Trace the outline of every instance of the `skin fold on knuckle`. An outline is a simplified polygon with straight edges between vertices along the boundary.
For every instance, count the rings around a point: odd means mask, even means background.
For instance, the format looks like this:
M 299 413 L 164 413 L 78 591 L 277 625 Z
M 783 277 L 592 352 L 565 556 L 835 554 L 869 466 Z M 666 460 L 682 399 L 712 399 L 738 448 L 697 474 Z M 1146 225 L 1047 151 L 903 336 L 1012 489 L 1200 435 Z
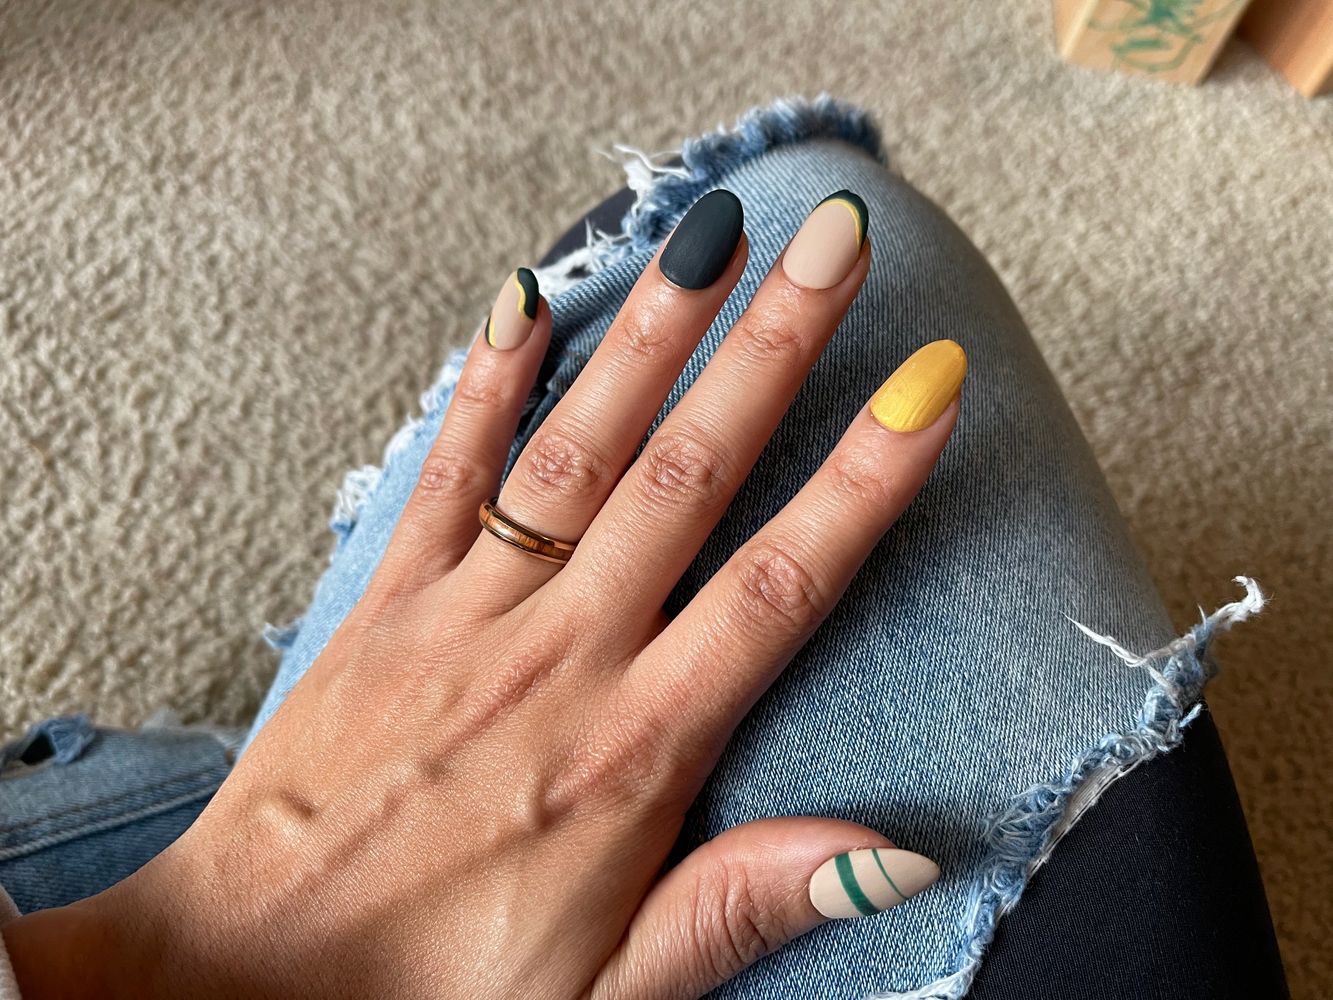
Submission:
M 726 337 L 733 345 L 741 365 L 752 371 L 803 371 L 809 362 L 812 340 L 806 331 L 810 324 L 803 320 L 795 305 L 787 303 L 769 303 L 762 310 L 744 313 Z
M 899 507 L 902 490 L 900 478 L 877 451 L 863 443 L 837 448 L 821 472 L 825 481 L 841 505 L 851 504 L 859 513 L 874 515 Z
M 638 478 L 644 504 L 654 513 L 697 515 L 713 511 L 725 496 L 730 494 L 731 475 L 724 453 L 694 429 L 679 427 L 660 432 L 651 438 L 642 455 L 642 473 Z
M 416 492 L 424 499 L 452 498 L 470 493 L 476 484 L 479 473 L 474 463 L 462 454 L 447 448 L 435 448 L 423 462 L 418 478 Z
M 486 415 L 510 408 L 515 401 L 511 380 L 505 379 L 491 364 L 483 368 L 465 369 L 456 386 L 450 404 L 459 413 Z
M 670 354 L 679 336 L 669 320 L 674 307 L 673 290 L 661 287 L 642 293 L 632 309 L 618 316 L 610 342 L 620 357 L 632 363 L 658 364 L 666 354 Z
M 779 903 L 755 881 L 744 865 L 723 861 L 710 866 L 699 876 L 695 897 L 693 941 L 701 976 L 711 984 L 725 982 L 759 959 L 781 947 L 789 937 Z
M 804 558 L 796 556 L 792 547 L 782 541 L 770 539 L 751 543 L 736 566 L 734 574 L 734 602 L 750 633 L 756 635 L 772 635 L 785 641 L 810 634 L 830 611 L 832 606 L 822 593 L 814 574 Z
M 537 494 L 553 493 L 564 500 L 580 501 L 596 494 L 611 477 L 611 466 L 592 446 L 569 432 L 552 427 L 539 429 L 530 440 L 523 456 L 523 464 L 526 474 L 534 483 Z

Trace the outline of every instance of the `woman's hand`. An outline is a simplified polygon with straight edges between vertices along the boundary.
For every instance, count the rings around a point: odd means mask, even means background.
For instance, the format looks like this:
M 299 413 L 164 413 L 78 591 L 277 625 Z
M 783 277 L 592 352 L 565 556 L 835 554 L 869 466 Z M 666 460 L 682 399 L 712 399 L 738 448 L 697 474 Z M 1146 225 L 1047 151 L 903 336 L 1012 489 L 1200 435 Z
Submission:
M 726 508 L 866 277 L 870 256 L 861 199 L 842 191 L 815 210 L 703 372 L 637 457 L 634 453 L 687 360 L 742 272 L 747 251 L 737 199 L 718 191 L 697 203 L 649 265 L 577 382 L 526 444 L 497 505 L 518 522 L 579 545 L 567 565 L 542 561 L 479 529 L 477 506 L 495 491 L 518 418 L 549 340 L 551 317 L 528 274 L 516 275 L 470 355 L 433 451 L 367 592 L 191 830 L 132 878 L 85 903 L 24 918 L 4 931 L 26 996 L 206 997 L 687 997 L 699 995 L 828 916 L 871 912 L 900 901 L 935 879 L 934 864 L 853 823 L 815 818 L 769 819 L 730 830 L 661 875 L 684 815 L 740 719 L 829 612 L 869 551 L 925 481 L 953 426 L 965 363 L 958 345 L 942 340 L 917 353 L 860 412 L 817 474 L 668 622 L 661 606 Z

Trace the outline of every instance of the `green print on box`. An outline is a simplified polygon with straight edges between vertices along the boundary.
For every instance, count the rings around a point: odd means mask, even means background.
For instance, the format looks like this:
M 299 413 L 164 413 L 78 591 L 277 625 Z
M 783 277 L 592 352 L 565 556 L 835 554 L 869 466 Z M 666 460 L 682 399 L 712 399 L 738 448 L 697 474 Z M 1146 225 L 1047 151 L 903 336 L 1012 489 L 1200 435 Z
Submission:
M 1109 34 L 1108 48 L 1114 57 L 1116 68 L 1129 68 L 1147 73 L 1169 72 L 1180 68 L 1196 47 L 1208 41 L 1209 28 L 1220 27 L 1245 4 L 1247 0 L 1232 0 L 1210 10 L 1200 11 L 1210 5 L 1205 0 L 1118 0 L 1126 9 L 1121 17 L 1111 20 L 1089 20 L 1088 28 Z

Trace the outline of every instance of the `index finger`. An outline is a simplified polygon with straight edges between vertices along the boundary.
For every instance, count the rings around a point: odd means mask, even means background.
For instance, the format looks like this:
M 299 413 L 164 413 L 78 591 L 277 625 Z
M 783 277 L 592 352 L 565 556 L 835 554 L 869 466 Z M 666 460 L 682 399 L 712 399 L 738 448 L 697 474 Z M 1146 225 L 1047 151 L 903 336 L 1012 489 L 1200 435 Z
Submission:
M 784 508 L 734 554 L 631 665 L 623 682 L 641 690 L 630 692 L 629 704 L 651 705 L 670 715 L 670 727 L 686 747 L 712 747 L 714 760 L 739 721 L 830 612 L 876 543 L 921 489 L 954 427 L 967 360 L 960 345 L 941 339 L 921 348 L 897 369 L 859 413 L 825 462 Z

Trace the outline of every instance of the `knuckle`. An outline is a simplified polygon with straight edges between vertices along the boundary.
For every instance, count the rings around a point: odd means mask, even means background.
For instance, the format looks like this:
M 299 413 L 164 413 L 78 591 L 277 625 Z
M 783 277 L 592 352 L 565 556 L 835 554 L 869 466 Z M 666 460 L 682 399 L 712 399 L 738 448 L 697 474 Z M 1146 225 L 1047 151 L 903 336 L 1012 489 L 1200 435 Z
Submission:
M 546 795 L 547 810 L 561 814 L 591 803 L 611 804 L 616 810 L 633 809 L 656 800 L 664 784 L 663 744 L 660 735 L 653 727 L 635 720 L 599 727 L 599 731 L 585 734 L 579 739 L 577 749 L 569 755 L 558 776 L 548 784 Z
M 468 491 L 474 484 L 478 474 L 474 464 L 462 456 L 436 450 L 428 455 L 421 468 L 418 479 L 418 491 L 429 496 L 454 496 Z
M 631 714 L 626 711 L 621 714 L 619 721 L 609 724 L 598 738 L 589 743 L 589 759 L 595 762 L 593 773 L 597 775 L 603 789 L 622 797 L 654 797 L 651 793 L 669 779 L 675 757 L 672 740 L 661 722 L 642 712 Z
M 894 478 L 886 469 L 885 463 L 872 455 L 856 451 L 834 453 L 825 470 L 828 482 L 838 494 L 870 509 L 878 511 L 891 507 L 896 498 L 896 486 Z
M 741 562 L 738 571 L 739 593 L 743 611 L 762 630 L 780 629 L 783 633 L 802 634 L 813 629 L 827 614 L 828 604 L 821 594 L 814 576 L 801 561 L 784 548 L 771 542 L 759 543 Z
M 476 683 L 469 693 L 469 713 L 479 724 L 492 725 L 525 700 L 536 694 L 559 663 L 559 658 L 543 648 L 518 648 L 495 658 L 485 679 Z
M 723 862 L 712 866 L 703 873 L 696 893 L 698 926 L 695 935 L 701 963 L 721 981 L 726 981 L 757 960 L 781 947 L 790 935 L 780 909 L 755 882 L 743 865 Z
M 506 408 L 510 404 L 511 394 L 505 382 L 492 371 L 483 372 L 465 369 L 454 389 L 451 405 L 459 409 L 476 412 L 492 412 Z
M 744 358 L 749 364 L 777 368 L 785 368 L 802 364 L 806 354 L 806 338 L 800 333 L 801 325 L 783 312 L 765 314 L 751 318 L 742 317 L 728 336 L 735 339 Z
M 622 318 L 619 325 L 614 341 L 618 349 L 631 360 L 652 362 L 657 360 L 669 349 L 673 339 L 670 324 L 662 322 L 655 310 L 644 308 Z
M 672 431 L 651 437 L 643 453 L 643 473 L 639 480 L 647 497 L 655 506 L 676 510 L 696 510 L 713 506 L 727 493 L 729 481 L 727 462 L 721 451 L 695 434 L 683 431 Z
M 554 429 L 538 431 L 529 442 L 525 454 L 529 472 L 538 482 L 566 499 L 576 500 L 591 496 L 610 478 L 610 467 L 594 449 L 568 433 Z

